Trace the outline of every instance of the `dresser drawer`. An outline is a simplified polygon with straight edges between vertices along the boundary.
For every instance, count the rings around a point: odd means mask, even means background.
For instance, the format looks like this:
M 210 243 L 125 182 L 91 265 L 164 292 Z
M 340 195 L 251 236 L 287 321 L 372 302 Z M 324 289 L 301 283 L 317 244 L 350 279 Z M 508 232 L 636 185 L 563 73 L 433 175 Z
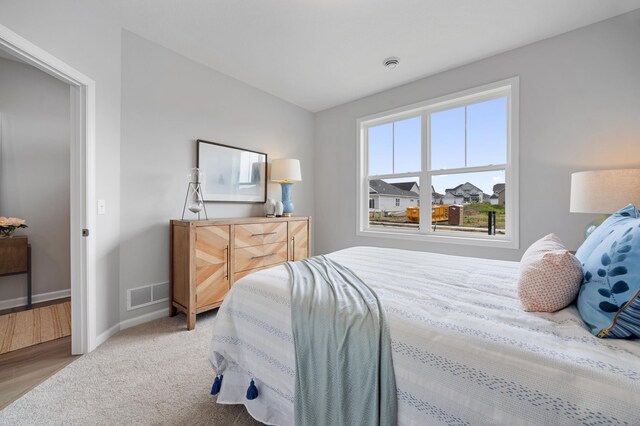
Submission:
M 282 263 L 278 263 L 270 265 L 253 269 L 246 270 L 241 272 L 238 272 L 234 274 L 234 282 L 236 282 L 240 279 L 246 276 L 255 272 L 263 270 L 272 268 L 284 264 Z
M 239 248 L 256 246 L 260 245 L 286 241 L 287 237 L 287 222 L 274 222 L 272 223 L 266 223 L 235 225 L 235 247 Z
M 275 243 L 242 248 L 237 248 L 235 251 L 235 272 L 240 272 L 245 270 L 258 268 L 279 263 L 287 262 L 287 242 L 285 241 Z

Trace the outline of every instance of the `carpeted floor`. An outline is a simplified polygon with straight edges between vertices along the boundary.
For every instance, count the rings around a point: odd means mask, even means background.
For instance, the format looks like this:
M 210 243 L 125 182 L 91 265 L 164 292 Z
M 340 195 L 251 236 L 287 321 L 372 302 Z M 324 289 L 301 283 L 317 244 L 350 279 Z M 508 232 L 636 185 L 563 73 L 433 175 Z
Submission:
M 243 406 L 218 405 L 209 393 L 214 376 L 207 358 L 215 311 L 199 315 L 195 330 L 186 332 L 184 315 L 158 320 L 118 333 L 93 352 L 78 359 L 0 412 L 0 424 L 7 425 L 63 424 L 68 425 L 260 425 L 247 414 Z

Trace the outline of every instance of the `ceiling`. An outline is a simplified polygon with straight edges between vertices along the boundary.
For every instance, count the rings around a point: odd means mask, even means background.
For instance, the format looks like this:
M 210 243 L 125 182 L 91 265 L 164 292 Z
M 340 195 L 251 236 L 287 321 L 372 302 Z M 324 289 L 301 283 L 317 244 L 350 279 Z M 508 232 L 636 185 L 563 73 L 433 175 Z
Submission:
M 318 111 L 508 50 L 572 30 L 640 7 L 640 0 L 446 0 L 187 0 L 117 0 L 124 28 L 196 61 L 313 112 Z M 393 71 L 382 66 L 383 58 L 398 56 L 401 64 Z

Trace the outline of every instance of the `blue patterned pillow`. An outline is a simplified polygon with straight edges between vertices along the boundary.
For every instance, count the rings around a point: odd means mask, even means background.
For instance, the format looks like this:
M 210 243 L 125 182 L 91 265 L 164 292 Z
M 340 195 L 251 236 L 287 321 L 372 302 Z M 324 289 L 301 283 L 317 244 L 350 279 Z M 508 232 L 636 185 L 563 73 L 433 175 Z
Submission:
M 640 217 L 640 213 L 634 204 L 630 204 L 610 216 L 592 232 L 589 236 L 578 249 L 575 255 L 581 263 L 585 263 L 587 259 L 591 254 L 602 242 L 619 224 L 627 221 L 631 218 L 636 218 Z
M 618 215 L 622 210 L 611 217 L 617 215 L 614 224 L 610 224 L 597 238 L 602 240 L 590 253 L 583 252 L 583 261 L 584 280 L 579 293 L 577 305 L 582 318 L 590 328 L 592 333 L 599 337 L 612 337 L 617 338 L 640 337 L 640 219 L 636 213 L 625 216 Z

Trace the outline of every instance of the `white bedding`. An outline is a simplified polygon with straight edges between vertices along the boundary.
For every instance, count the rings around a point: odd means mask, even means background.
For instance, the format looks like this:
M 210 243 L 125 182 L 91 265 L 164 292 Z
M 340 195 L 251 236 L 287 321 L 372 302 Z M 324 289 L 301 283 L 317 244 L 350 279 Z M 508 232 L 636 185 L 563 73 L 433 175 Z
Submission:
M 328 257 L 350 268 L 375 290 L 385 306 L 390 326 L 398 399 L 398 422 L 404 425 L 515 425 L 640 424 L 640 342 L 594 338 L 584 326 L 574 305 L 555 314 L 526 313 L 522 310 L 516 292 L 518 263 L 452 256 L 392 249 L 357 247 L 331 253 Z M 256 419 L 269 424 L 292 424 L 295 365 L 290 319 L 290 286 L 288 274 L 284 267 L 276 267 L 249 275 L 235 284 L 218 312 L 215 324 L 210 358 L 214 368 L 226 367 L 218 403 L 243 403 Z M 255 380 L 261 395 L 253 401 L 246 400 L 245 393 L 251 377 Z

